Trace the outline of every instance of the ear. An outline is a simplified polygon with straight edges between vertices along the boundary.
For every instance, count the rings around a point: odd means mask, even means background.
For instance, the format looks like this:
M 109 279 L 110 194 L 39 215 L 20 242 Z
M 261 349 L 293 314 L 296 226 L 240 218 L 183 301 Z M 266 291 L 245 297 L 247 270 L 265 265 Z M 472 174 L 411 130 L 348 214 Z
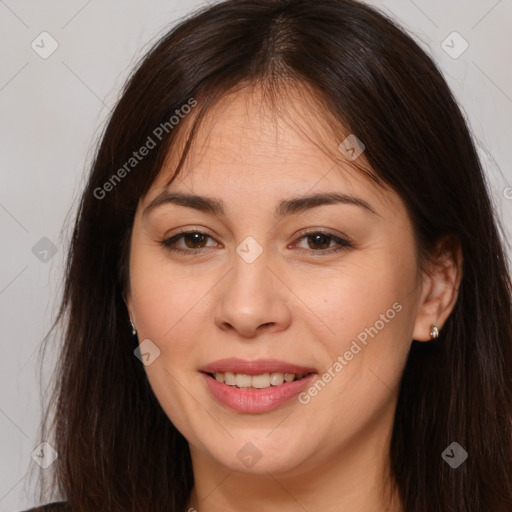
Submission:
M 462 252 L 459 243 L 450 238 L 444 237 L 437 244 L 434 253 L 429 262 L 428 267 L 423 276 L 421 294 L 413 334 L 413 339 L 419 341 L 431 341 L 430 331 L 432 325 L 437 326 L 440 331 L 451 313 L 457 300 L 462 274 Z

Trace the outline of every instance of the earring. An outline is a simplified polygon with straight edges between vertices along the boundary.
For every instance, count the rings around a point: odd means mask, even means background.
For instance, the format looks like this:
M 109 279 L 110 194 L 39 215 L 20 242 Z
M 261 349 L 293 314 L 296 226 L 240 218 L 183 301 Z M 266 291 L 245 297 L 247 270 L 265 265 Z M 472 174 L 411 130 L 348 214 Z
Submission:
M 439 328 L 435 325 L 431 325 L 430 336 L 432 340 L 437 339 L 439 336 Z
M 130 322 L 132 329 L 132 335 L 135 336 L 136 336 L 137 332 L 132 322 L 130 320 Z

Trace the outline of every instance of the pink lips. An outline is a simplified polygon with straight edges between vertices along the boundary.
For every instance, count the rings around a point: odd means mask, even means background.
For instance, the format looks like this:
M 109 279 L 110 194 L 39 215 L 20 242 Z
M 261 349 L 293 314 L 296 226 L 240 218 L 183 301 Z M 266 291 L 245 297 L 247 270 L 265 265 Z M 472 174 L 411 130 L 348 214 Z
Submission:
M 200 370 L 207 386 L 212 395 L 222 404 L 234 410 L 245 413 L 259 413 L 268 412 L 276 409 L 311 385 L 317 374 L 314 368 L 306 367 L 275 360 L 263 360 L 251 361 L 234 358 L 219 360 L 205 366 Z M 284 383 L 278 386 L 271 386 L 265 389 L 240 388 L 220 382 L 210 375 L 219 372 L 241 373 L 249 375 L 277 372 L 283 373 L 306 374 L 302 379 Z

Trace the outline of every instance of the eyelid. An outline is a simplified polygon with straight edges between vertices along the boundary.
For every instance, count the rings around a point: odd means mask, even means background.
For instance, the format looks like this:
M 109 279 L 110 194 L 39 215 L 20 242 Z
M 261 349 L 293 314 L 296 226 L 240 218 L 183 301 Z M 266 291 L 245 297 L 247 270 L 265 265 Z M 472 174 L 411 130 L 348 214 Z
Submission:
M 210 230 L 209 229 L 202 226 L 196 225 L 198 226 L 192 225 L 190 226 L 181 227 L 171 231 L 172 234 L 166 234 L 165 237 L 169 238 L 177 235 L 182 233 L 199 232 L 203 234 L 207 234 L 213 238 L 214 236 Z
M 336 233 L 331 230 L 327 228 L 318 228 L 312 227 L 310 228 L 305 228 L 301 230 L 294 235 L 296 237 L 300 237 L 306 235 L 315 234 L 319 233 L 320 234 L 324 234 L 330 236 L 334 238 L 344 238 L 347 242 L 351 242 L 350 238 L 342 232 L 336 232 Z
M 294 238 L 299 237 L 306 235 L 320 233 L 334 237 L 343 237 L 346 241 L 351 242 L 350 238 L 342 232 L 334 233 L 328 228 L 324 228 L 308 227 L 309 228 L 304 228 L 294 234 Z M 166 234 L 163 238 L 171 238 L 180 234 L 185 233 L 197 232 L 201 234 L 207 235 L 215 239 L 215 235 L 209 230 L 201 226 L 196 226 L 193 225 L 185 227 L 177 228 L 177 230 L 172 232 L 172 235 Z

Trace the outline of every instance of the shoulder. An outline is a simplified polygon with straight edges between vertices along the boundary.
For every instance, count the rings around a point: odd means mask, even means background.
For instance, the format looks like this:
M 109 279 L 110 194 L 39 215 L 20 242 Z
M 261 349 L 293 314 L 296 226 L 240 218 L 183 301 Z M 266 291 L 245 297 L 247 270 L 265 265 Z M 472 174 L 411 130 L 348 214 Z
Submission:
M 29 509 L 23 512 L 71 512 L 71 511 L 66 502 L 55 502 Z

